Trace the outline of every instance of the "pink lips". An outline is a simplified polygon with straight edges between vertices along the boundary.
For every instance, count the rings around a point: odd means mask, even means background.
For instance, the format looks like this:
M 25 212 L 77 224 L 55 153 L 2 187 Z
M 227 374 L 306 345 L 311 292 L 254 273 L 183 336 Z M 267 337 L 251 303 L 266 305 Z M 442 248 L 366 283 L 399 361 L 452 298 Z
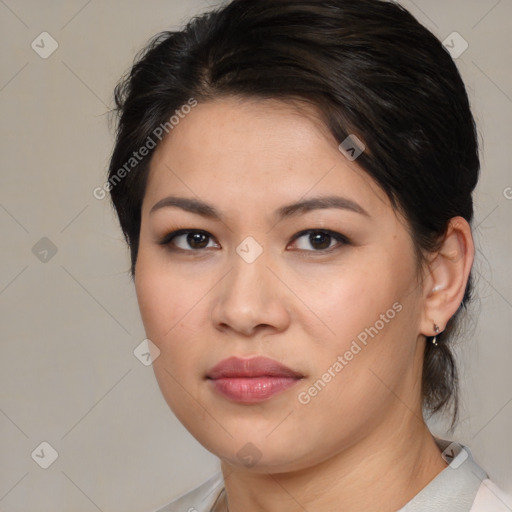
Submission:
M 242 359 L 235 357 L 231 357 L 220 362 L 208 372 L 207 377 L 212 383 L 214 390 L 226 398 L 239 403 L 256 403 L 267 399 L 293 386 L 302 379 L 302 375 L 281 364 L 274 360 L 263 357 L 256 357 L 248 359 Z

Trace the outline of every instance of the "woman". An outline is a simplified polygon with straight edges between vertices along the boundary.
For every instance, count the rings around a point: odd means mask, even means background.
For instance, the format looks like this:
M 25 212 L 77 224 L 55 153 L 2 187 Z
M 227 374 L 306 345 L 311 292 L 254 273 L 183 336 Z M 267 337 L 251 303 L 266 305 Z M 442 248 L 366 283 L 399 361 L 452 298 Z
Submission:
M 140 55 L 130 74 L 115 89 L 120 124 L 108 174 L 111 197 L 131 253 L 131 271 L 159 385 L 172 411 L 198 441 L 221 460 L 221 473 L 159 511 L 166 511 L 427 511 L 505 511 L 507 499 L 462 445 L 434 438 L 424 422 L 427 415 L 451 409 L 454 425 L 457 413 L 457 372 L 449 343 L 471 295 L 473 192 L 480 173 L 476 132 L 465 88 L 454 63 L 439 41 L 399 5 L 377 0 L 237 0 L 191 21 L 183 31 L 160 33 Z

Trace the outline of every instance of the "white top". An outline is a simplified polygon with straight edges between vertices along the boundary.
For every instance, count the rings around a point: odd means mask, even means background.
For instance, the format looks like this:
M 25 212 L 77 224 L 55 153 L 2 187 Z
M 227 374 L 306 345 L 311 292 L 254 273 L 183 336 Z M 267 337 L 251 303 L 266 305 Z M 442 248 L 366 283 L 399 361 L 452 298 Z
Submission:
M 492 482 L 484 470 L 474 461 L 470 451 L 467 447 L 453 443 L 460 449 L 451 450 L 451 441 L 436 439 L 437 446 L 454 456 L 449 465 L 442 471 L 410 501 L 397 512 L 512 512 L 512 496 L 507 495 Z M 199 486 L 154 512 L 228 512 L 223 477 L 221 472 L 217 472 L 210 478 Z

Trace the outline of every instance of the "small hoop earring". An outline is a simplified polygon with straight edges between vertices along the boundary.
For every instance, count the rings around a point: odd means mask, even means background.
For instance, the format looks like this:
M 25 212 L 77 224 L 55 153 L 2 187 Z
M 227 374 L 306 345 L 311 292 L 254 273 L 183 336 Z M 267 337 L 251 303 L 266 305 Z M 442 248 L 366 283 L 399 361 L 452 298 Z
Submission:
M 437 336 L 433 336 L 435 337 L 432 340 L 432 344 L 437 347 L 439 346 L 437 340 Z M 440 329 L 438 325 L 434 323 L 434 325 L 433 327 L 436 334 L 440 332 Z

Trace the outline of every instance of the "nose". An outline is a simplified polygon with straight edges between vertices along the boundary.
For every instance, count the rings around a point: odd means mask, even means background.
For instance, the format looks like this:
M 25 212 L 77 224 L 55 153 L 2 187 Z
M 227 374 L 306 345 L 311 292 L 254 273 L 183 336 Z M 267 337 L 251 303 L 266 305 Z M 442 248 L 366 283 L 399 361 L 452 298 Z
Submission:
M 215 289 L 211 315 L 212 321 L 216 329 L 226 332 L 231 331 L 248 337 L 264 331 L 273 332 L 282 332 L 288 327 L 290 320 L 290 293 L 277 276 L 278 272 L 270 268 L 268 259 L 262 254 L 252 263 L 245 262 L 236 252 L 232 260 L 232 269 Z

